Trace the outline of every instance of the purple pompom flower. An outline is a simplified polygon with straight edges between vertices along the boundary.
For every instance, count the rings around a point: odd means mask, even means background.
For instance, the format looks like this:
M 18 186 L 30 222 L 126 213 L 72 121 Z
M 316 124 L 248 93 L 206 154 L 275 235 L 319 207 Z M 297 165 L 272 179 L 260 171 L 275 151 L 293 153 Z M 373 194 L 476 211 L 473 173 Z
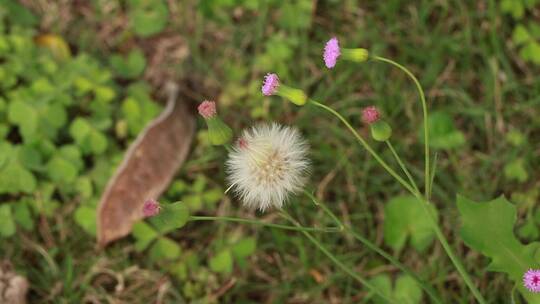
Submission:
M 523 279 L 523 283 L 526 288 L 530 291 L 534 293 L 540 293 L 540 270 L 536 270 L 530 269 L 524 274 Z
M 268 73 L 264 78 L 263 85 L 261 89 L 262 93 L 266 96 L 270 96 L 275 94 L 280 84 L 279 81 L 277 74 L 273 73 Z
M 337 60 L 341 54 L 339 43 L 338 39 L 335 37 L 333 37 L 326 43 L 323 56 L 326 67 L 331 68 L 333 68 L 336 64 Z

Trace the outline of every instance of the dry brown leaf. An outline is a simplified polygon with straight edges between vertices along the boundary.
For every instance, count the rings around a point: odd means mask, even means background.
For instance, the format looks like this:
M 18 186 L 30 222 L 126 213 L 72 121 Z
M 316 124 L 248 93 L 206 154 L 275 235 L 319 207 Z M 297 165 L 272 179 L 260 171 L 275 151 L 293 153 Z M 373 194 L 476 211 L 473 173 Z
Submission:
M 29 285 L 27 280 L 23 277 L 18 275 L 12 271 L 11 264 L 7 262 L 3 262 L 0 266 L 0 303 L 21 304 L 26 304 L 26 295 L 28 291 Z
M 97 221 L 98 233 L 98 244 L 102 247 L 113 241 L 129 234 L 134 223 L 143 218 L 142 209 L 144 201 L 151 198 L 157 199 L 164 191 L 187 156 L 192 140 L 195 127 L 195 121 L 193 115 L 187 111 L 185 103 L 177 99 L 178 93 L 178 85 L 169 84 L 169 88 L 171 93 L 165 110 L 139 134 L 126 153 L 123 161 L 109 182 L 99 204 Z

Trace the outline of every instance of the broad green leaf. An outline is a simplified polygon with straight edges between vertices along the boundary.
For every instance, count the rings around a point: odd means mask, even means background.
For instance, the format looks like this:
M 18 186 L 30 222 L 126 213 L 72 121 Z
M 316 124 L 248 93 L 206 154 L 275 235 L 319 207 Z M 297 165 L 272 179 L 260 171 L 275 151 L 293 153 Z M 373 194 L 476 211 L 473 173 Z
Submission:
M 384 209 L 385 218 L 384 219 L 384 239 L 386 244 L 398 251 L 402 249 L 406 243 L 407 239 L 410 237 L 411 243 L 414 248 L 419 251 L 425 250 L 432 242 L 434 238 L 434 233 L 430 221 L 426 212 L 426 208 L 430 210 L 434 218 L 438 219 L 437 211 L 432 205 L 422 206 L 424 203 L 412 196 L 399 196 L 390 200 L 386 205 Z
M 6 204 L 2 204 L 1 206 L 0 204 L 0 237 L 9 237 L 15 234 L 16 229 L 11 210 L 10 205 Z
M 392 283 L 390 277 L 387 275 L 382 274 L 382 275 L 375 276 L 374 278 L 370 279 L 370 283 L 376 288 L 384 295 L 389 298 L 392 298 Z M 388 301 L 379 296 L 374 293 L 371 293 L 372 297 L 373 303 L 378 304 L 384 304 Z
M 230 250 L 227 249 L 222 251 L 215 256 L 210 259 L 209 264 L 210 267 L 212 271 L 222 273 L 228 274 L 232 272 L 233 266 L 233 261 L 232 256 Z
M 30 105 L 22 101 L 16 100 L 9 104 L 8 114 L 8 118 L 10 122 L 20 127 L 20 131 L 25 139 L 32 137 L 36 131 L 38 126 L 38 114 L 34 108 Z
M 38 150 L 33 147 L 29 146 L 20 146 L 18 149 L 18 160 L 25 168 L 33 170 L 40 169 L 42 165 L 42 159 L 41 155 Z
M 155 216 L 150 219 L 151 222 L 161 234 L 165 234 L 173 230 L 178 229 L 184 226 L 187 222 L 189 218 L 189 211 L 187 207 L 181 202 L 177 202 L 172 204 L 164 204 L 159 214 Z
M 86 119 L 78 117 L 71 124 L 69 130 L 69 132 L 71 136 L 79 145 L 84 142 L 85 139 L 92 129 L 90 125 Z
M 37 183 L 36 179 L 32 173 L 26 169 L 17 161 L 10 161 L 7 165 L 0 170 L 0 193 L 10 193 L 15 194 L 20 192 L 27 193 L 32 193 L 35 188 Z
M 168 21 L 169 13 L 166 3 L 162 0 L 128 0 L 129 10 L 129 20 L 131 26 L 137 35 L 145 37 L 158 33 L 164 29 Z
M 514 227 L 517 218 L 517 214 L 515 206 L 509 202 L 503 196 L 491 201 L 478 203 L 458 195 L 457 204 L 461 216 L 462 224 L 460 234 L 466 245 L 479 252 L 492 260 L 487 270 L 498 272 L 504 272 L 514 281 L 525 298 L 531 303 L 540 303 L 540 295 L 531 293 L 525 290 L 521 282 L 524 273 L 530 268 L 537 269 L 540 264 L 540 262 L 535 256 L 540 248 L 540 243 L 536 242 L 525 245 L 520 242 L 514 234 Z
M 521 158 L 518 158 L 505 165 L 504 170 L 504 174 L 507 179 L 511 180 L 515 180 L 522 183 L 527 181 L 528 179 L 528 174 L 526 170 L 525 159 Z
M 78 170 L 77 170 L 76 166 L 66 159 L 59 156 L 55 156 L 47 163 L 46 167 L 47 173 L 50 179 L 55 182 L 64 183 L 69 183 L 74 182 L 78 174 Z
M 153 261 L 159 261 L 163 259 L 171 260 L 176 259 L 180 256 L 181 252 L 181 248 L 177 243 L 170 239 L 165 237 L 160 237 L 152 246 L 149 253 L 150 257 Z
M 30 210 L 26 201 L 22 200 L 12 204 L 13 213 L 13 217 L 15 220 L 17 224 L 18 224 L 26 230 L 29 231 L 33 229 L 34 227 L 34 222 Z
M 394 296 L 399 303 L 408 304 L 414 304 L 421 303 L 422 297 L 422 289 L 415 280 L 411 276 L 403 275 L 397 278 L 394 292 Z
M 242 239 L 235 244 L 232 248 L 232 252 L 235 257 L 240 258 L 244 258 L 254 253 L 256 249 L 256 239 L 252 237 L 249 237 Z
M 145 250 L 150 244 L 153 241 L 158 237 L 158 233 L 149 225 L 143 221 L 139 221 L 133 225 L 132 234 L 136 241 L 135 245 L 135 249 L 140 252 Z
M 77 224 L 86 231 L 89 235 L 95 236 L 97 231 L 96 224 L 97 219 L 96 214 L 96 208 L 85 205 L 80 205 L 77 209 L 74 215 L 74 218 Z
M 139 76 L 143 73 L 146 66 L 146 59 L 143 52 L 139 49 L 133 49 L 125 58 L 120 55 L 115 55 L 111 56 L 110 63 L 113 68 L 117 73 L 121 77 L 130 79 L 135 78 Z
M 512 40 L 513 40 L 515 44 L 519 45 L 529 41 L 531 38 L 529 33 L 523 24 L 518 24 L 514 29 L 512 36 Z
M 417 304 L 422 302 L 422 290 L 421 288 L 414 279 L 406 275 L 400 275 L 397 279 L 393 288 L 392 282 L 389 276 L 385 274 L 381 274 L 371 279 L 370 282 L 383 294 L 401 304 Z M 388 301 L 372 293 L 373 299 L 372 297 L 373 303 L 380 304 L 386 303 Z
M 464 134 L 455 127 L 452 117 L 446 112 L 439 111 L 430 114 L 428 125 L 430 136 L 430 146 L 435 149 L 449 149 L 461 147 L 465 142 Z M 422 142 L 424 140 L 423 135 L 423 129 L 420 128 L 418 135 Z

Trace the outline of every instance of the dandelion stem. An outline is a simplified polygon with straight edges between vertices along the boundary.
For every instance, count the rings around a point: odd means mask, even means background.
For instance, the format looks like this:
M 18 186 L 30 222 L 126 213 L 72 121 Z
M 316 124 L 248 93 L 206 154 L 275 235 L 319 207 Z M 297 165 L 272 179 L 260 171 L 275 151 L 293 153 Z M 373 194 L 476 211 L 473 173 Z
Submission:
M 332 253 L 320 242 L 312 235 L 306 231 L 302 231 L 303 234 L 322 252 L 337 266 L 352 277 L 365 286 L 371 291 L 384 299 L 390 303 L 397 303 L 396 301 L 390 298 L 379 290 L 379 289 L 354 271 L 353 271 L 351 267 L 346 265 L 342 262 Z M 283 209 L 281 214 L 284 218 L 288 220 L 296 226 L 301 227 L 299 223 L 295 220 L 287 213 Z
M 427 104 L 424 92 L 419 81 L 418 80 L 411 71 L 404 66 L 390 59 L 378 56 L 373 56 L 373 59 L 390 64 L 404 72 L 414 83 L 418 91 L 422 105 L 423 116 L 424 138 L 425 165 L 424 180 L 425 178 L 425 196 L 428 201 L 429 199 L 430 189 L 430 161 L 429 140 L 428 119 L 428 115 Z
M 365 238 L 350 227 L 344 224 L 326 205 L 318 200 L 308 191 L 303 191 L 312 201 L 316 205 L 322 209 L 328 216 L 332 218 L 339 227 L 343 227 L 344 230 L 352 235 L 356 239 L 364 245 L 386 259 L 399 269 L 417 281 L 433 300 L 435 304 L 436 303 L 443 303 L 439 297 L 434 289 L 418 276 L 401 263 L 396 259 L 372 242 Z
M 393 146 L 389 140 L 387 140 L 386 143 L 387 145 L 391 151 L 394 157 L 404 172 L 409 180 L 410 183 L 413 187 L 415 191 L 419 192 L 419 190 L 412 176 L 402 160 L 401 159 L 395 150 Z
M 263 222 L 259 220 L 248 219 L 244 218 L 227 217 L 205 216 L 190 216 L 190 221 L 223 221 L 234 222 L 247 223 L 262 226 L 287 230 L 299 231 L 320 232 L 331 233 L 335 232 L 339 232 L 342 230 L 338 227 L 328 227 L 324 228 L 308 227 L 304 227 L 292 226 L 277 224 Z

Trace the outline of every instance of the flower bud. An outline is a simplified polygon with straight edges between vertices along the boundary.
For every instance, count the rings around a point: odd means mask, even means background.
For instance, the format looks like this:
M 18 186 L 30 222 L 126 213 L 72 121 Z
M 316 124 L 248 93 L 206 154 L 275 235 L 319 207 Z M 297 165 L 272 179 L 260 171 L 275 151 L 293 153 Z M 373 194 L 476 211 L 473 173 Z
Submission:
M 233 136 L 233 132 L 231 128 L 226 124 L 217 116 L 216 105 L 214 101 L 210 101 L 204 100 L 198 107 L 198 111 L 200 115 L 204 118 L 207 125 L 210 142 L 213 145 L 223 145 L 227 143 L 231 140 Z
M 367 49 L 361 48 L 357 48 L 353 49 L 341 49 L 341 54 L 342 58 L 348 60 L 361 63 L 361 62 L 365 62 L 368 58 L 369 53 Z
M 205 120 L 207 124 L 210 143 L 217 146 L 226 144 L 226 143 L 230 142 L 233 136 L 233 132 L 231 128 L 226 124 L 218 117 L 214 116 Z
M 307 101 L 307 96 L 303 91 L 299 89 L 293 88 L 283 85 L 281 85 L 278 89 L 276 93 L 277 95 L 289 100 L 295 104 L 299 106 L 303 106 Z
M 144 217 L 152 217 L 157 215 L 160 213 L 161 209 L 159 202 L 153 199 L 148 199 L 150 200 L 146 200 L 143 205 L 143 213 Z
M 392 133 L 392 130 L 389 124 L 381 120 L 379 120 L 371 124 L 370 123 L 371 134 L 372 138 L 377 141 L 383 142 L 387 140 L 391 137 Z
M 279 77 L 274 73 L 269 73 L 264 77 L 263 84 L 261 88 L 262 93 L 266 96 L 277 95 L 289 100 L 295 104 L 300 106 L 304 105 L 307 101 L 307 96 L 302 90 L 294 88 L 289 87 L 280 83 Z

